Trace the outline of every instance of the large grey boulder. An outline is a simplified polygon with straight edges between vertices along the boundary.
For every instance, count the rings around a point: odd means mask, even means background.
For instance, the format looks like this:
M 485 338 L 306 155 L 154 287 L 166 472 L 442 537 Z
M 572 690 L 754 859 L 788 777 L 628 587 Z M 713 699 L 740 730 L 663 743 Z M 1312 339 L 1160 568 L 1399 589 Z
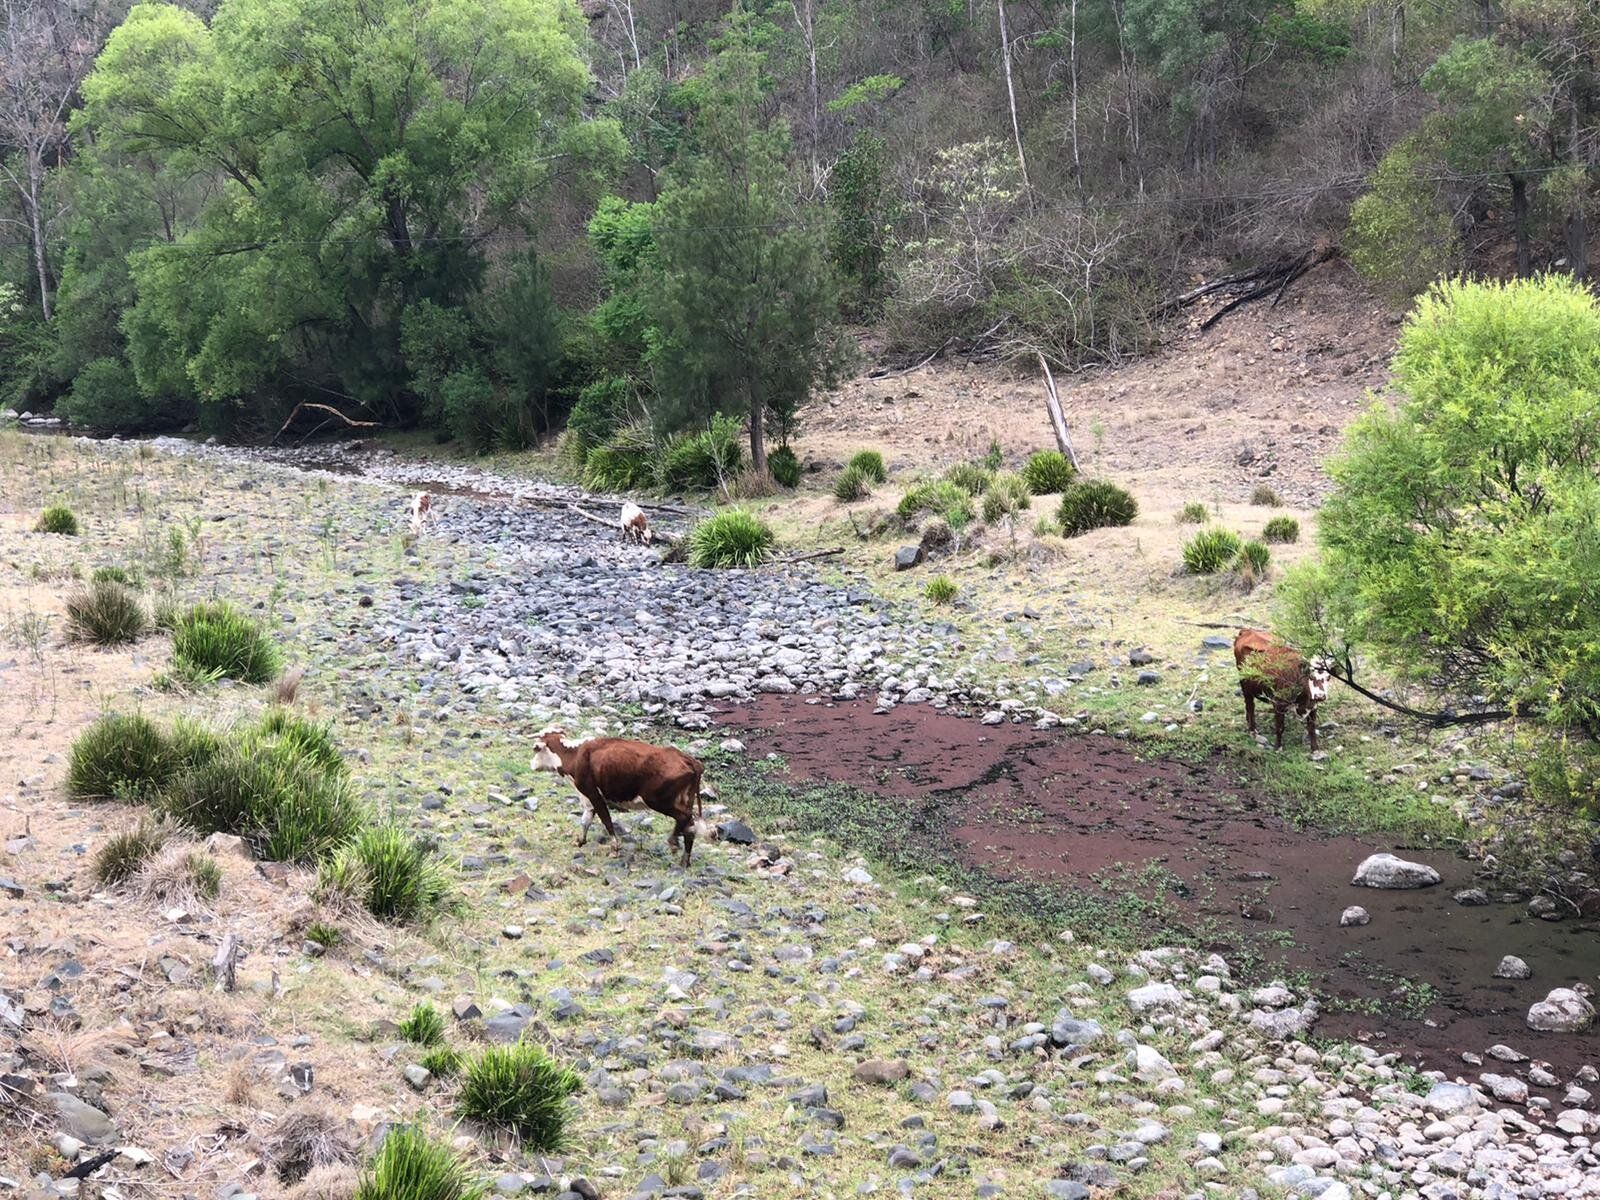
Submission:
M 1596 1011 L 1593 1005 L 1577 991 L 1567 988 L 1558 988 L 1551 991 L 1544 1000 L 1536 1003 L 1530 1007 L 1526 1020 L 1529 1027 L 1537 1031 L 1567 1033 L 1584 1031 L 1594 1023 Z
M 1379 853 L 1370 856 L 1359 865 L 1352 881 L 1353 885 L 1381 889 L 1413 889 L 1437 885 L 1441 880 L 1439 873 L 1431 866 L 1402 859 L 1388 853 Z

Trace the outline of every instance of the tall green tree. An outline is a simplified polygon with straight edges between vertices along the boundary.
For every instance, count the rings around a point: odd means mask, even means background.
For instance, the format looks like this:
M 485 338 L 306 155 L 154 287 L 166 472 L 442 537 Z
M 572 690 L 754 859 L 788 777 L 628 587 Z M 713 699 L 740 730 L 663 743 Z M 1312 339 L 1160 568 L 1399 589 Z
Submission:
M 742 412 L 748 420 L 752 463 L 759 472 L 766 468 L 766 424 L 770 415 L 785 441 L 797 406 L 817 387 L 833 381 L 839 368 L 836 286 L 827 258 L 821 212 L 801 205 L 785 162 L 790 143 L 783 123 L 764 119 L 761 57 L 744 26 L 736 23 L 728 42 L 706 72 L 703 99 L 693 117 L 692 152 L 682 154 L 672 168 L 653 217 L 659 279 L 652 305 L 656 334 L 650 357 L 657 391 L 654 415 L 669 428 L 704 422 L 713 412 Z
M 488 245 L 537 228 L 539 200 L 557 179 L 610 169 L 623 153 L 614 123 L 585 119 L 584 21 L 569 0 L 225 0 L 209 25 L 170 4 L 140 3 L 112 37 L 83 88 L 85 129 L 109 152 L 209 175 L 216 193 L 188 229 L 130 258 L 138 301 L 125 320 L 134 367 L 143 388 L 176 361 L 204 403 L 240 407 L 252 398 L 306 391 L 343 394 L 392 420 L 414 416 L 417 402 L 399 346 L 406 311 L 420 303 L 462 308 L 481 288 Z

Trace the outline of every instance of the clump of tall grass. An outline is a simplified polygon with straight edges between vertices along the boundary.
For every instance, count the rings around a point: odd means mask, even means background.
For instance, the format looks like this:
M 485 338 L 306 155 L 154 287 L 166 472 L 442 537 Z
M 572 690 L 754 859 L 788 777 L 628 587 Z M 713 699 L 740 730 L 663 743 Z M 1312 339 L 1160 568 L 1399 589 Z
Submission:
M 65 602 L 68 634 L 73 640 L 107 646 L 126 644 L 137 640 L 149 627 L 149 617 L 136 595 L 125 585 L 109 580 L 98 580 L 70 595 Z
M 759 566 L 770 557 L 776 538 L 771 528 L 757 516 L 743 509 L 733 508 L 719 512 L 695 525 L 687 534 L 688 560 L 694 566 L 703 568 Z
M 174 663 L 179 672 L 191 679 L 228 678 L 251 684 L 266 683 L 277 677 L 282 665 L 282 654 L 257 623 L 224 601 L 196 604 L 179 617 L 174 628 Z
M 558 1063 L 541 1048 L 525 1041 L 513 1045 L 489 1047 L 467 1064 L 462 1075 L 456 1110 L 463 1119 L 514 1134 L 528 1151 L 541 1154 L 556 1153 L 569 1142 L 568 1125 L 571 1111 L 568 1099 L 582 1083 L 576 1072 Z

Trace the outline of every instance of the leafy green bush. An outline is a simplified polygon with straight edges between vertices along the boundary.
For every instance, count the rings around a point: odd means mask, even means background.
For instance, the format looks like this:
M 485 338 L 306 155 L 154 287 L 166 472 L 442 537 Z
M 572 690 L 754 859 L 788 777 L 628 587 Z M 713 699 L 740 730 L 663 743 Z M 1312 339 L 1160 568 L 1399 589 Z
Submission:
M 801 468 L 799 460 L 793 449 L 785 445 L 773 450 L 768 456 L 768 469 L 774 481 L 783 487 L 792 489 L 798 486 L 801 476 Z
M 57 413 L 76 425 L 109 432 L 141 432 L 170 422 L 169 403 L 147 399 L 142 393 L 131 368 L 120 359 L 104 357 L 91 360 L 81 367 L 73 380 L 71 390 L 57 403 Z
M 1299 541 L 1300 529 L 1299 523 L 1295 518 L 1287 516 L 1278 516 L 1269 520 L 1263 530 L 1263 540 L 1268 543 L 1293 543 Z
M 856 469 L 868 482 L 880 484 L 887 482 L 887 472 L 885 462 L 881 453 L 875 450 L 862 450 L 851 456 L 846 469 Z
M 107 580 L 96 582 L 69 595 L 65 603 L 69 636 L 74 640 L 108 646 L 133 642 L 145 633 L 149 620 L 143 606 L 132 592 L 121 584 Z
M 282 666 L 281 654 L 257 623 L 224 601 L 196 604 L 179 618 L 174 630 L 174 663 L 179 670 L 194 678 L 231 678 L 247 683 L 265 683 L 276 677 Z
M 349 896 L 379 919 L 398 923 L 420 920 L 439 908 L 448 892 L 448 882 L 431 849 L 398 825 L 387 823 L 361 828 L 350 843 L 340 846 L 319 870 L 318 890 Z
M 959 590 L 958 586 L 946 576 L 940 575 L 934 577 L 927 582 L 924 594 L 929 601 L 936 604 L 947 604 L 955 598 Z
M 543 1049 L 525 1042 L 488 1048 L 470 1062 L 463 1073 L 456 1110 L 461 1118 L 517 1135 L 526 1151 L 547 1155 L 561 1150 L 568 1142 L 569 1098 L 582 1083 L 576 1072 L 555 1062 Z
M 971 497 L 982 495 L 990 487 L 995 474 L 985 467 L 968 463 L 952 467 L 945 474 L 945 479 Z
M 858 467 L 852 464 L 844 469 L 835 481 L 834 492 L 835 497 L 842 502 L 850 503 L 868 496 L 868 475 Z
M 1239 556 L 1243 543 L 1236 533 L 1221 527 L 1202 530 L 1182 546 L 1182 561 L 1187 572 L 1196 575 L 1214 574 L 1230 567 Z
M 1021 476 L 1033 495 L 1063 493 L 1076 477 L 1077 472 L 1064 454 L 1056 450 L 1041 450 L 1032 454 L 1022 468 Z
M 992 483 L 982 499 L 982 516 L 985 523 L 994 524 L 1007 517 L 1013 517 L 1018 513 L 1031 508 L 1032 492 L 1020 475 L 1001 471 L 995 475 Z
M 742 462 L 739 421 L 717 413 L 707 429 L 679 435 L 668 442 L 661 455 L 658 479 L 659 485 L 668 490 L 714 489 L 738 473 Z
M 975 512 L 971 496 L 961 488 L 946 480 L 914 485 L 902 497 L 897 507 L 897 513 L 902 521 L 907 521 L 920 512 L 926 511 L 940 514 L 953 528 L 961 528 L 973 519 Z
M 1206 524 L 1209 519 L 1209 511 L 1203 503 L 1197 502 L 1186 502 L 1174 519 L 1180 524 Z
M 203 832 L 228 832 L 243 838 L 257 857 L 271 861 L 316 862 L 351 840 L 368 819 L 342 773 L 328 772 L 286 740 L 262 739 L 253 743 L 243 740 L 225 746 L 221 752 L 175 782 L 166 800 L 167 808 L 178 820 Z
M 408 1017 L 400 1024 L 399 1033 L 404 1040 L 426 1047 L 440 1045 L 445 1039 L 445 1022 L 443 1016 L 431 1002 L 424 1001 L 415 1005 Z
M 1447 680 L 1452 700 L 1469 705 L 1475 695 L 1528 711 L 1550 725 L 1600 731 L 1600 607 L 1594 595 L 1600 568 L 1600 478 L 1594 466 L 1600 431 L 1600 306 L 1585 285 L 1560 274 L 1503 282 L 1447 282 L 1425 295 L 1404 327 L 1392 369 L 1400 401 L 1393 409 L 1377 404 L 1347 430 L 1343 453 L 1330 466 L 1334 487 L 1318 519 L 1323 568 L 1297 571 L 1283 592 L 1292 620 L 1283 632 L 1308 648 L 1362 646 L 1402 678 L 1435 687 Z
M 96 853 L 93 864 L 93 876 L 101 886 L 112 886 L 131 878 L 149 860 L 164 847 L 174 834 L 174 827 L 165 819 L 144 817 L 135 828 L 109 837 Z
M 353 1200 L 480 1200 L 486 1190 L 482 1184 L 474 1181 L 465 1167 L 448 1146 L 431 1140 L 424 1129 L 416 1126 L 391 1127 L 356 1188 Z
M 1271 552 L 1269 548 L 1264 542 L 1252 540 L 1246 542 L 1242 545 L 1232 566 L 1252 585 L 1265 578 L 1270 568 Z
M 745 510 L 734 508 L 717 513 L 694 526 L 687 535 L 689 562 L 696 567 L 756 567 L 770 558 L 776 536 L 769 526 L 755 515 Z
M 44 509 L 35 527 L 35 531 L 76 537 L 80 531 L 79 522 L 71 509 L 62 505 L 52 505 Z
M 627 408 L 630 390 L 627 380 L 616 376 L 589 384 L 582 389 L 568 417 L 566 429 L 581 462 L 586 459 L 589 452 L 602 445 L 614 435 Z
M 591 449 L 585 460 L 583 475 L 584 486 L 595 491 L 622 492 L 655 486 L 658 478 L 659 460 L 658 449 L 647 426 L 636 424 L 621 428 L 602 446 Z
M 1251 500 L 1252 505 L 1272 507 L 1281 507 L 1283 502 L 1280 495 L 1269 485 L 1263 483 L 1256 485 L 1252 493 Z
M 68 756 L 67 792 L 76 799 L 140 799 L 160 791 L 171 782 L 180 764 L 171 741 L 155 724 L 141 714 L 110 714 L 100 717 L 74 741 Z
M 1137 501 L 1125 490 L 1106 481 L 1086 481 L 1068 485 L 1063 494 L 1056 517 L 1065 536 L 1074 537 L 1098 528 L 1129 525 L 1138 514 Z

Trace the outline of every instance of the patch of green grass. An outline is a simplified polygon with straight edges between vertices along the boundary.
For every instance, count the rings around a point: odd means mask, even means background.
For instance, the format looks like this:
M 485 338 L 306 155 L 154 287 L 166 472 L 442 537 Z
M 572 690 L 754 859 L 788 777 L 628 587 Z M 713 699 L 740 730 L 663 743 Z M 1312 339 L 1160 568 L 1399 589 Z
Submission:
M 1184 569 L 1192 575 L 1210 575 L 1226 569 L 1232 565 L 1239 555 L 1243 545 L 1242 540 L 1237 534 L 1227 529 L 1218 527 L 1201 531 L 1184 543 L 1181 552 Z
M 959 529 L 970 523 L 976 514 L 971 495 L 947 480 L 914 485 L 902 497 L 897 507 L 897 514 L 902 521 L 908 521 L 918 513 L 926 511 L 939 514 L 954 528 Z
M 1262 537 L 1265 542 L 1281 544 L 1298 542 L 1300 534 L 1300 526 L 1298 520 L 1289 516 L 1278 516 L 1270 519 L 1264 527 Z
M 924 590 L 925 597 L 931 602 L 940 605 L 949 603 L 955 598 L 959 591 L 958 586 L 945 575 L 938 575 L 928 581 Z
M 419 1064 L 437 1078 L 443 1079 L 455 1077 L 460 1072 L 466 1061 L 465 1056 L 458 1050 L 447 1045 L 439 1045 L 431 1048 L 418 1059 Z
M 570 1096 L 582 1085 L 578 1073 L 556 1062 L 547 1052 L 532 1043 L 522 1042 L 514 1045 L 489 1047 L 465 1065 L 456 1107 L 457 1115 L 466 1120 L 514 1134 L 529 1152 L 544 1154 L 557 1152 L 569 1143 Z
M 1066 537 L 1078 536 L 1095 529 L 1130 525 L 1137 515 L 1139 506 L 1133 496 L 1124 489 L 1105 481 L 1087 481 L 1072 484 L 1065 489 L 1056 516 Z
M 886 482 L 888 477 L 884 458 L 881 453 L 875 450 L 861 450 L 854 454 L 847 463 L 846 470 L 856 470 L 864 480 L 871 483 L 882 484 Z
M 441 1044 L 445 1037 L 445 1022 L 443 1016 L 431 1002 L 424 1001 L 417 1004 L 399 1027 L 400 1036 L 405 1040 L 427 1048 Z
M 153 722 L 139 713 L 102 715 L 75 740 L 68 754 L 67 793 L 75 799 L 143 799 L 169 786 L 180 765 L 169 737 Z
M 1007 517 L 1011 517 L 1031 507 L 1032 493 L 1020 476 L 1007 472 L 1000 472 L 995 475 L 989 489 L 982 497 L 982 516 L 985 523 L 994 524 Z
M 1033 495 L 1042 495 L 1064 493 L 1077 476 L 1077 472 L 1064 454 L 1057 450 L 1040 450 L 1031 455 L 1021 470 L 1021 477 Z
M 972 497 L 981 495 L 988 490 L 994 479 L 994 471 L 975 464 L 959 464 L 946 471 L 944 479 Z
M 309 925 L 305 932 L 305 939 L 330 950 L 337 946 L 343 939 L 343 932 L 336 926 L 326 922 L 318 921 Z
M 175 832 L 171 824 L 159 818 L 144 817 L 134 829 L 109 837 L 96 853 L 92 870 L 96 882 L 102 886 L 113 886 L 130 878 L 148 861 L 166 845 Z
M 1270 569 L 1271 557 L 1271 550 L 1264 542 L 1252 540 L 1243 543 L 1233 564 L 1234 568 L 1252 586 L 1266 577 Z
M 282 654 L 257 623 L 224 601 L 196 604 L 179 618 L 174 629 L 174 665 L 180 672 L 197 677 L 224 677 L 254 684 L 267 683 L 277 676 L 282 666 Z
M 183 866 L 189 878 L 190 884 L 197 895 L 204 899 L 215 899 L 220 892 L 222 877 L 221 867 L 214 858 L 202 852 L 191 852 L 185 856 Z
M 691 565 L 702 568 L 747 567 L 759 566 L 770 557 L 776 540 L 772 528 L 754 514 L 742 509 L 733 508 L 717 513 L 695 525 L 687 535 L 688 559 Z
M 348 775 L 348 765 L 333 739 L 331 723 L 313 722 L 286 708 L 276 707 L 268 710 L 259 722 L 242 733 L 240 743 L 248 751 L 267 749 L 268 743 L 279 745 L 312 765 L 318 770 L 331 776 Z
M 139 571 L 126 569 L 119 566 L 111 565 L 95 568 L 91 574 L 91 583 L 108 582 L 121 584 L 128 587 L 138 588 L 143 586 L 143 577 Z
M 422 920 L 442 906 L 449 890 L 448 881 L 433 851 L 413 835 L 394 823 L 387 822 L 361 828 L 347 844 L 340 845 L 318 871 L 318 892 L 352 898 L 381 920 L 399 923 Z
M 1033 534 L 1038 537 L 1059 537 L 1064 536 L 1064 531 L 1060 523 L 1053 516 L 1040 516 L 1033 526 Z
M 1206 524 L 1209 519 L 1209 511 L 1202 502 L 1187 502 L 1176 515 L 1175 519 L 1178 524 Z
M 149 619 L 139 599 L 124 584 L 102 579 L 69 595 L 65 603 L 68 635 L 72 640 L 104 646 L 120 645 L 136 641 L 148 629 Z
M 80 532 L 80 526 L 77 517 L 71 509 L 63 505 L 51 505 L 43 510 L 35 526 L 35 531 L 67 536 L 77 536 Z
M 483 1184 L 472 1177 L 468 1170 L 447 1145 L 432 1140 L 423 1128 L 416 1126 L 392 1126 L 358 1183 L 353 1200 L 479 1200 L 486 1190 Z

